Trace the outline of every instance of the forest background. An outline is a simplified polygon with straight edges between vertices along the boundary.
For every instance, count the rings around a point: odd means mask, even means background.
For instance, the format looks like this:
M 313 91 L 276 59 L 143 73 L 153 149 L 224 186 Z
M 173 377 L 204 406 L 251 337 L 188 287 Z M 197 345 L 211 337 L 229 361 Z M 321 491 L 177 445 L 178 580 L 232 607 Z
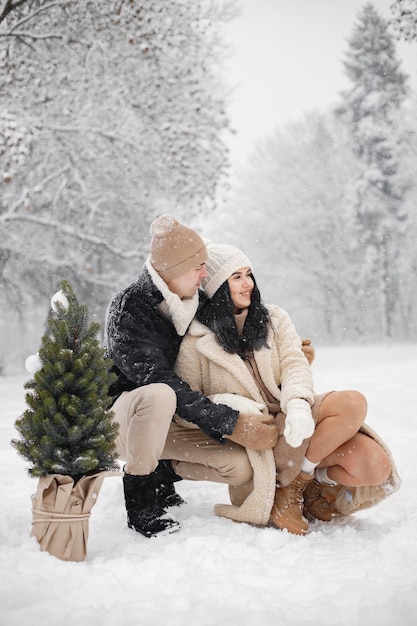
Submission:
M 228 138 L 234 133 L 227 106 L 233 92 L 225 71 L 230 48 L 224 32 L 240 11 L 238 0 L 173 0 L 169 2 L 150 0 L 1 0 L 0 9 L 0 372 L 21 365 L 27 355 L 37 350 L 49 310 L 49 301 L 63 277 L 71 282 L 80 301 L 87 303 L 93 316 L 102 323 L 109 298 L 119 288 L 135 279 L 149 250 L 149 224 L 160 213 L 171 212 L 207 236 L 241 246 L 254 261 L 255 274 L 265 300 L 283 305 L 289 312 L 301 334 L 311 336 L 316 343 L 415 341 L 417 337 L 417 190 L 416 186 L 417 118 L 416 96 L 397 56 L 396 42 L 406 40 L 417 47 L 417 0 L 398 0 L 391 4 L 391 17 L 383 18 L 375 3 L 364 3 L 353 25 L 343 64 L 348 81 L 337 106 L 326 112 L 315 112 L 275 129 L 254 147 L 237 179 L 233 177 Z

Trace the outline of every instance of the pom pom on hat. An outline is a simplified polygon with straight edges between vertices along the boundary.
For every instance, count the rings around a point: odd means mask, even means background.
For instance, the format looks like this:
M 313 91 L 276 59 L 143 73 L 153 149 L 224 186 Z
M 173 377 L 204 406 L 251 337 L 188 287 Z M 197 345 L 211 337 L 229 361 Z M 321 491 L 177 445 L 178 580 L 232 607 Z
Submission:
M 183 225 L 173 216 L 168 213 L 155 219 L 150 228 L 152 239 L 150 249 L 150 263 L 166 283 L 177 277 L 193 269 L 206 262 L 207 252 L 205 244 L 202 238 L 193 230 Z
M 208 257 L 206 264 L 206 269 L 209 276 L 202 280 L 202 285 L 209 298 L 212 298 L 221 285 L 236 271 L 244 267 L 248 267 L 252 270 L 252 264 L 248 257 L 240 250 L 233 246 L 225 244 L 217 244 L 210 242 L 206 242 Z

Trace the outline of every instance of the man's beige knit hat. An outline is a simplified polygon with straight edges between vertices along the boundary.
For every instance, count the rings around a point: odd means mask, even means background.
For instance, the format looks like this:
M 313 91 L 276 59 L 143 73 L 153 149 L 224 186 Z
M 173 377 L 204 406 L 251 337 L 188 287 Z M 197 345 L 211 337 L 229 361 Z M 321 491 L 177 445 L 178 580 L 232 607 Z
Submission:
M 206 269 L 208 274 L 208 278 L 202 279 L 201 283 L 207 295 L 212 298 L 221 285 L 236 271 L 244 267 L 248 267 L 252 269 L 252 264 L 248 257 L 240 250 L 233 246 L 225 244 L 216 244 L 210 241 L 206 241 L 208 256 L 206 263 Z
M 152 237 L 150 249 L 150 263 L 166 283 L 177 277 L 197 267 L 206 261 L 207 257 L 207 252 L 205 244 L 202 238 L 193 230 L 183 225 L 173 216 L 169 214 L 165 214 L 155 219 L 151 225 L 150 232 Z

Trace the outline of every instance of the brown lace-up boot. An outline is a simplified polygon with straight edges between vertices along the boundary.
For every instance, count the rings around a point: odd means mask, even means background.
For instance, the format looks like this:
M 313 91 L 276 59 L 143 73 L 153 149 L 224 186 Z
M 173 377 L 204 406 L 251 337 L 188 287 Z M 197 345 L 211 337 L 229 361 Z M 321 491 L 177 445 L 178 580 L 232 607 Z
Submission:
M 306 535 L 308 528 L 308 522 L 303 516 L 303 504 L 304 506 L 303 494 L 306 488 L 313 480 L 313 475 L 301 472 L 287 487 L 280 487 L 276 489 L 273 507 L 271 513 L 271 521 L 273 525 L 280 529 L 287 529 L 290 533 L 300 535 Z
M 340 484 L 332 485 L 324 483 L 318 483 L 315 479 L 306 489 L 304 493 L 304 508 L 303 513 L 310 521 L 317 519 L 324 521 L 329 521 L 334 517 L 342 515 L 335 504 L 337 498 L 338 498 L 340 491 L 347 491 L 349 489 Z
M 316 519 L 327 522 L 331 520 L 333 515 L 333 508 L 323 493 L 320 484 L 314 479 L 306 488 L 304 492 L 304 505 L 303 514 L 308 520 L 313 521 Z

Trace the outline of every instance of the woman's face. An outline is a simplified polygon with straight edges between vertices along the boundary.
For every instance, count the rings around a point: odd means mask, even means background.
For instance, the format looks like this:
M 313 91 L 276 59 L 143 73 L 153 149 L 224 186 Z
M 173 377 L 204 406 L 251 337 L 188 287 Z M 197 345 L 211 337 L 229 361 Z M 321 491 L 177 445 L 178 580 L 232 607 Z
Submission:
M 245 267 L 239 269 L 229 277 L 228 282 L 235 313 L 239 313 L 241 310 L 249 307 L 251 302 L 251 297 L 254 286 L 251 269 L 249 267 Z

